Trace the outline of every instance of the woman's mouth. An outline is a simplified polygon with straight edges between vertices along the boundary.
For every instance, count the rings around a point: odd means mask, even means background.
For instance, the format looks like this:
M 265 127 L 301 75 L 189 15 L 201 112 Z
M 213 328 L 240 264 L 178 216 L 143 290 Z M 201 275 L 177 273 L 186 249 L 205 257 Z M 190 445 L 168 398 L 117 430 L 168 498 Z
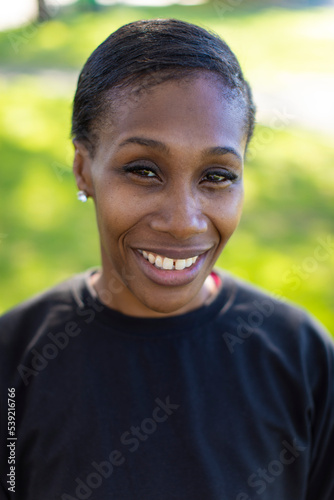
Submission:
M 152 264 L 159 269 L 170 270 L 178 270 L 180 271 L 186 268 L 191 267 L 195 263 L 198 258 L 198 255 L 184 259 L 175 259 L 165 256 L 157 254 L 144 250 L 138 249 L 138 252 L 147 260 Z
M 209 253 L 209 250 L 203 252 L 196 255 L 191 256 L 191 252 L 187 251 L 185 255 L 180 254 L 180 258 L 175 258 L 175 251 L 173 255 L 165 255 L 156 253 L 147 249 L 146 250 L 137 248 L 134 251 L 138 265 L 147 278 L 159 285 L 172 286 L 182 286 L 191 283 L 199 274 Z

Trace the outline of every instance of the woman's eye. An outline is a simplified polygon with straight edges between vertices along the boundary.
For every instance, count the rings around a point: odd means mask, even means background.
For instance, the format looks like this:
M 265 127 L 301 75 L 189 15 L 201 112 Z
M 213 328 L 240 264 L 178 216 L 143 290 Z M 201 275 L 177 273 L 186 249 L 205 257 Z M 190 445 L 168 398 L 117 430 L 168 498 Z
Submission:
M 225 171 L 227 172 L 210 172 L 206 174 L 203 180 L 208 181 L 212 183 L 222 183 L 228 181 L 232 181 L 236 179 L 237 175 L 229 171 Z
M 131 167 L 127 167 L 126 170 L 128 172 L 133 173 L 141 177 L 156 177 L 156 173 L 151 169 L 146 167 L 140 166 L 133 166 Z
M 221 182 L 225 180 L 225 176 L 217 174 L 207 174 L 206 178 L 211 182 Z
M 136 169 L 135 172 L 140 175 L 142 176 L 149 177 L 154 177 L 155 175 L 155 173 L 148 169 Z

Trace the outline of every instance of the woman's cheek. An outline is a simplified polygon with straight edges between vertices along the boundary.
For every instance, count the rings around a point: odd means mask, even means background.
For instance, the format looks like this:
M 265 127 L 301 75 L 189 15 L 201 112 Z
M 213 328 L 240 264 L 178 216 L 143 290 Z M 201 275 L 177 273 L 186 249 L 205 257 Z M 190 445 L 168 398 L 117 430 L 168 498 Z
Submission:
M 216 199 L 213 207 L 212 212 L 215 216 L 219 215 L 219 218 L 224 225 L 231 225 L 232 227 L 237 224 L 241 217 L 243 204 L 244 194 L 242 189 L 235 190 L 231 189 L 220 198 Z

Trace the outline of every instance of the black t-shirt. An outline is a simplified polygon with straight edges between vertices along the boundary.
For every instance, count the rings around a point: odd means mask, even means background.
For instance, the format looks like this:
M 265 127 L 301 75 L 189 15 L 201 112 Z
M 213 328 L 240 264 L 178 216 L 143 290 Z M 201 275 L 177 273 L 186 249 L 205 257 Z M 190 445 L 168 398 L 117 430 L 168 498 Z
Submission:
M 184 314 L 165 318 L 139 318 L 127 316 L 107 307 L 97 298 L 87 278 L 95 270 L 88 270 L 17 306 L 0 318 L 1 433 L 0 464 L 0 499 L 35 500 L 254 500 L 334 500 L 334 444 L 333 343 L 325 331 L 301 310 L 275 299 L 217 269 L 223 283 L 219 293 L 211 303 Z M 10 413 L 7 408 L 8 388 L 16 390 L 9 393 Z M 12 420 L 15 400 L 15 428 Z

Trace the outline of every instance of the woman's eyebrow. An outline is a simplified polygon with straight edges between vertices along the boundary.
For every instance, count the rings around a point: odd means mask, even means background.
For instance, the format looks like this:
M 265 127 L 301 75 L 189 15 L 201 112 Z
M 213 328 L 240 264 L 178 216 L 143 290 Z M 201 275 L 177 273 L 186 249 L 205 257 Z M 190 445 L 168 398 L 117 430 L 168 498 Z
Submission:
M 237 157 L 240 161 L 242 161 L 242 157 L 241 156 L 234 148 L 230 147 L 215 146 L 217 147 L 212 147 L 204 150 L 202 154 L 203 156 L 204 157 L 208 155 L 216 156 L 220 156 L 228 154 L 232 154 Z
M 165 153 L 169 153 L 170 151 L 169 147 L 165 144 L 163 142 L 152 139 L 141 137 L 134 136 L 126 139 L 119 145 L 119 149 L 129 144 L 136 144 L 153 148 L 158 149 Z M 238 158 L 238 160 L 242 161 L 242 157 L 235 149 L 231 147 L 217 146 L 205 149 L 202 153 L 202 157 L 210 155 L 220 156 L 230 154 L 232 154 Z
M 129 144 L 137 144 L 161 150 L 163 152 L 167 153 L 171 152 L 167 145 L 161 142 L 156 140 L 143 137 L 130 137 L 123 141 L 119 146 L 119 148 L 123 147 Z

